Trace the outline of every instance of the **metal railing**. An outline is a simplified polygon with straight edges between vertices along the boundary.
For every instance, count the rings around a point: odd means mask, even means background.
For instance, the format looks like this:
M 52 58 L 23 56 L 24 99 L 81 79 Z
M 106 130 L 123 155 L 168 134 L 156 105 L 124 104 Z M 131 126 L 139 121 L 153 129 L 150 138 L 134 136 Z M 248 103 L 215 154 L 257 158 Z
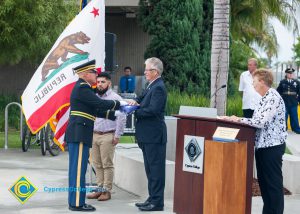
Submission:
M 8 110 L 11 105 L 15 105 L 19 106 L 20 110 L 20 139 L 22 139 L 23 125 L 23 119 L 22 108 L 21 104 L 20 104 L 16 102 L 12 102 L 8 104 L 7 104 L 5 108 L 5 147 L 3 148 L 7 149 L 8 147 Z

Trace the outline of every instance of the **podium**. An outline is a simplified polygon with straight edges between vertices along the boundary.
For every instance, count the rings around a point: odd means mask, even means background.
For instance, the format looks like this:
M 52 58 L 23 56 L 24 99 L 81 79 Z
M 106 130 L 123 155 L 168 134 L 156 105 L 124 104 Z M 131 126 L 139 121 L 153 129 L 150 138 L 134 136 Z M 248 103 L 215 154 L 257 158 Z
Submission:
M 179 119 L 177 123 L 176 156 L 173 211 L 178 214 L 251 214 L 252 187 L 253 173 L 253 162 L 255 134 L 255 128 L 247 125 L 233 122 L 210 118 L 179 115 L 173 115 Z M 204 146 L 203 173 L 201 174 L 183 171 L 184 135 L 200 136 L 205 138 Z M 218 142 L 212 141 L 212 137 L 217 127 L 224 127 L 240 129 L 237 138 L 240 142 L 230 143 Z

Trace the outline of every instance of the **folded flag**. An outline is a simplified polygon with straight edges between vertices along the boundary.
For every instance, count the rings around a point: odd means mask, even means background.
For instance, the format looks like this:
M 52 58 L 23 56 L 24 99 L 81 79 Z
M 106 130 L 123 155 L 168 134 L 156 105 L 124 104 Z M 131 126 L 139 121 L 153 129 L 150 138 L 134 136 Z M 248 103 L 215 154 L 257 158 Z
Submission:
M 125 105 L 126 106 L 121 106 L 120 109 L 120 111 L 126 113 L 127 115 L 131 114 L 136 110 L 140 107 L 139 106 Z

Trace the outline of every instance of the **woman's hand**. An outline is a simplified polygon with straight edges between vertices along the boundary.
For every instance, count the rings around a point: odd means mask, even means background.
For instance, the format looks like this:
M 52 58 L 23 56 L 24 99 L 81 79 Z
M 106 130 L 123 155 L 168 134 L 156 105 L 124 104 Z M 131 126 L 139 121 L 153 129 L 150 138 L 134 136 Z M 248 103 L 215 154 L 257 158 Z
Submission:
M 230 120 L 234 122 L 240 122 L 241 120 L 241 118 L 234 115 L 232 115 L 231 117 L 230 115 Z
M 241 118 L 234 115 L 230 116 L 220 116 L 219 119 L 228 120 L 226 121 L 240 122 L 241 120 Z

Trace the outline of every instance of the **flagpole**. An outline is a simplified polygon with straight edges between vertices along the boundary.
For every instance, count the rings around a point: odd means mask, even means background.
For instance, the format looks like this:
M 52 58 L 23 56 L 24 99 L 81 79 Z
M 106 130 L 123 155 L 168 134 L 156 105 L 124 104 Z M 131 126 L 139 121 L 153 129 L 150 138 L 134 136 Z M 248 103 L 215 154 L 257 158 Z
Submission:
M 98 186 L 93 185 L 93 181 L 92 176 L 93 178 L 93 173 L 96 174 L 95 170 L 92 165 L 90 159 L 91 156 L 89 155 L 90 156 L 88 160 L 89 168 L 89 178 L 90 182 L 85 185 L 89 188 L 95 188 Z M 80 11 L 84 9 L 83 8 L 87 5 L 87 0 L 81 0 L 80 3 Z
M 80 0 L 80 10 L 78 11 L 81 11 L 87 4 L 87 0 Z

